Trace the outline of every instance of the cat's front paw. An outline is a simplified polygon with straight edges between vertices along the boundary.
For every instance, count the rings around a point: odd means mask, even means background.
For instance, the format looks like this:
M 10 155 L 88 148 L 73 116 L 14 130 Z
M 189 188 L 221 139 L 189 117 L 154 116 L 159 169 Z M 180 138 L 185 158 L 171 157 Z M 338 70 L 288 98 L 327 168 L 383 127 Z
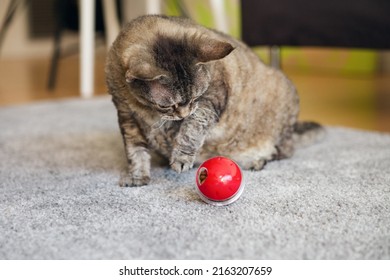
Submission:
M 170 164 L 171 168 L 178 173 L 186 172 L 186 171 L 190 170 L 193 166 L 195 158 L 196 157 L 192 155 L 188 155 L 178 152 L 174 152 L 171 157 Z
M 120 177 L 119 185 L 122 187 L 134 187 L 141 186 L 149 184 L 150 180 L 150 176 L 146 174 L 140 175 L 132 174 L 126 173 L 128 174 L 122 174 L 121 179 Z
M 193 163 L 185 163 L 176 161 L 170 164 L 171 168 L 178 173 L 180 173 L 185 172 L 189 170 L 193 167 Z

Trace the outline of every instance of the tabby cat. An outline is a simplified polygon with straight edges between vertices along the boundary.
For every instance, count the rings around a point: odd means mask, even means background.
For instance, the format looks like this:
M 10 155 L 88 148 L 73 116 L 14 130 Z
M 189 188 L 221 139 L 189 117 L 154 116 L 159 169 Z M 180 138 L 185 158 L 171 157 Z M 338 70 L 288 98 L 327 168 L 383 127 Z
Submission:
M 266 66 L 249 47 L 225 34 L 200 26 L 188 19 L 154 15 L 140 17 L 127 24 L 120 33 L 109 51 L 106 66 L 106 80 L 108 89 L 118 113 L 118 120 L 124 143 L 128 164 L 127 174 L 120 181 L 121 186 L 139 186 L 148 184 L 150 180 L 151 162 L 150 150 L 155 151 L 169 160 L 170 167 L 178 173 L 191 169 L 193 165 L 213 156 L 220 155 L 233 159 L 244 169 L 260 170 L 268 161 L 292 156 L 295 146 L 304 138 L 312 139 L 319 135 L 322 127 L 314 123 L 301 123 L 296 121 L 299 111 L 299 99 L 293 84 L 279 71 Z

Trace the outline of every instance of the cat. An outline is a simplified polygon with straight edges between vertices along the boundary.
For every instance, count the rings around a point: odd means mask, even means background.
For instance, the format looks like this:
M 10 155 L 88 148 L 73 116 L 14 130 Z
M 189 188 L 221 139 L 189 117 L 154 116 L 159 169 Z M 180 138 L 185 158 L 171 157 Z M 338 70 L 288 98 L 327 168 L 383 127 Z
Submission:
M 155 151 L 169 160 L 170 167 L 178 173 L 187 171 L 208 158 L 219 155 L 231 158 L 244 169 L 261 170 L 268 161 L 291 157 L 297 144 L 305 138 L 308 143 L 320 135 L 323 128 L 319 124 L 308 122 L 298 122 L 299 100 L 295 87 L 281 71 L 266 66 L 250 48 L 243 43 L 225 34 L 200 26 L 189 19 L 156 15 L 148 15 L 137 18 L 126 25 L 113 43 L 108 53 L 105 70 L 107 87 L 117 111 L 119 125 L 123 139 L 128 165 L 128 170 L 121 180 L 120 186 L 141 186 L 149 183 L 151 175 L 151 151 Z

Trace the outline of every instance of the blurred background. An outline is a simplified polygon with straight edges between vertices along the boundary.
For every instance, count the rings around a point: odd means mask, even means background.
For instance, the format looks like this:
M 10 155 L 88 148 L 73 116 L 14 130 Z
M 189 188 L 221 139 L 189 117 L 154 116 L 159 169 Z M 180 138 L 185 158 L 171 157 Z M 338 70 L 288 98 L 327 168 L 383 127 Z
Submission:
M 80 97 L 80 1 L 26 0 L 0 0 L 0 107 L 49 100 Z M 364 48 L 304 47 L 280 46 L 281 68 L 295 84 L 301 96 L 301 119 L 308 119 L 317 121 L 327 125 L 344 126 L 362 129 L 390 132 L 390 51 Z M 171 0 L 159 1 L 155 0 L 161 13 L 169 15 L 182 15 L 190 17 L 199 23 L 209 27 L 221 29 L 221 22 L 218 23 L 212 1 L 204 0 L 191 1 L 187 0 Z M 104 1 L 95 1 L 95 13 L 96 21 L 95 28 L 94 79 L 93 96 L 107 95 L 105 86 L 104 69 L 105 58 L 110 42 L 107 38 L 107 28 L 104 17 Z M 242 3 L 238 0 L 219 0 L 224 15 L 223 30 L 236 38 L 242 38 Z M 112 1 L 118 9 L 115 14 L 120 25 L 148 11 L 151 1 L 135 0 Z M 270 63 L 269 46 L 252 46 L 265 63 Z

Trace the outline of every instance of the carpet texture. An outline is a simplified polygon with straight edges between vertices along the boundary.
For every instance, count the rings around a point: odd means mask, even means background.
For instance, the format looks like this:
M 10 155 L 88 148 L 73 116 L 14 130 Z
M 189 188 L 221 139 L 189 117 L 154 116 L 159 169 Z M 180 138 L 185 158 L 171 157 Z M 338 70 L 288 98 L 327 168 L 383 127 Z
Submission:
M 0 259 L 390 259 L 390 135 L 342 128 L 328 127 L 326 137 L 322 142 L 297 151 L 293 158 L 267 164 L 264 170 L 257 172 L 245 171 L 246 187 L 242 197 L 234 204 L 223 207 L 212 206 L 202 202 L 195 191 L 195 169 L 180 175 L 157 163 L 153 165 L 151 185 L 135 188 L 119 188 L 118 182 L 121 171 L 125 169 L 125 159 L 114 108 L 109 99 L 105 97 L 88 100 L 69 100 L 0 108 Z

